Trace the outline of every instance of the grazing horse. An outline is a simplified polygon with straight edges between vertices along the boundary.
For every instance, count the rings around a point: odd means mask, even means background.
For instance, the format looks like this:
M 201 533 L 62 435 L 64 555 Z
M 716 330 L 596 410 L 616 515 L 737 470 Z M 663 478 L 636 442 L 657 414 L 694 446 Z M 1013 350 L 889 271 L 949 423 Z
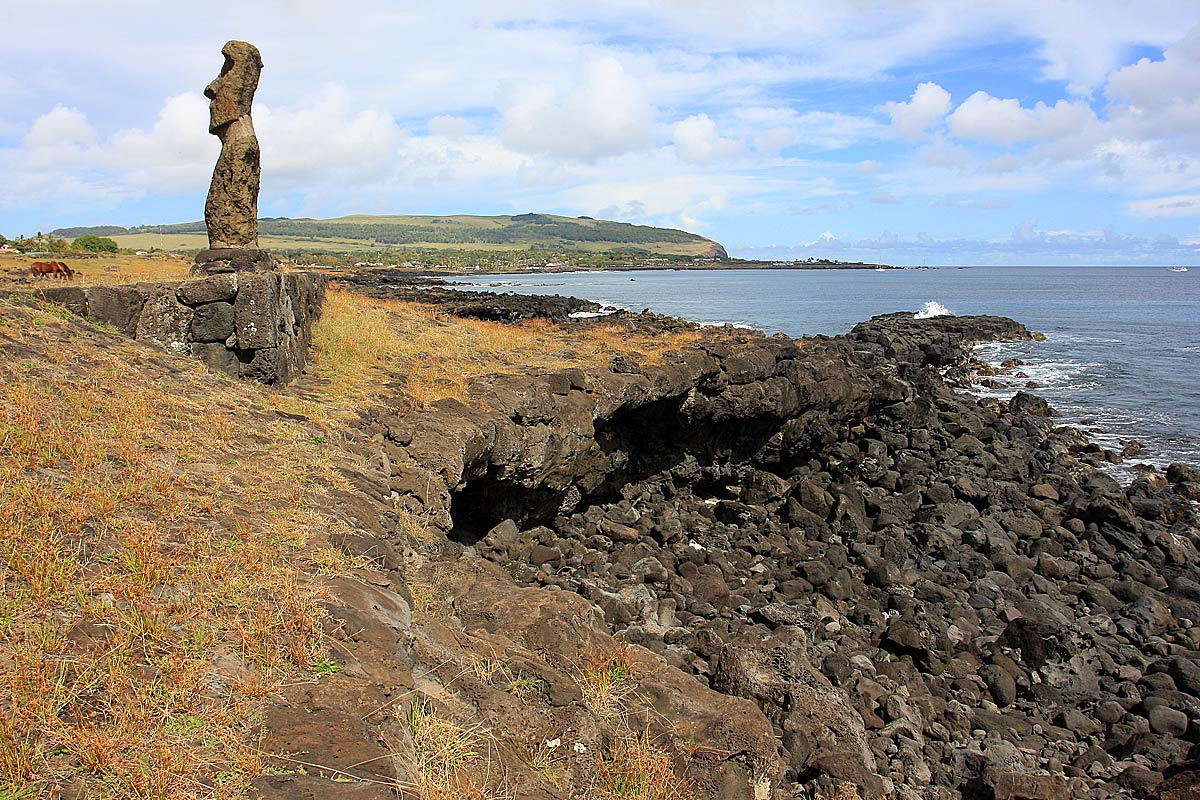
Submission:
M 30 275 L 34 277 L 60 277 L 64 280 L 70 280 L 74 279 L 76 272 L 72 270 L 65 263 L 57 261 L 50 261 L 48 262 L 33 262 L 30 267 Z

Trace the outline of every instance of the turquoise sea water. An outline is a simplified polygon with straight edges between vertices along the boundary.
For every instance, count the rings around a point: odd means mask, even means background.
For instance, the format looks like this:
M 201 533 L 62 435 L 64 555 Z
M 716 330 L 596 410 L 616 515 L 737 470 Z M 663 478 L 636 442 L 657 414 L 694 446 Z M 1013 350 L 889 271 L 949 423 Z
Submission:
M 990 362 L 1015 357 L 1027 363 L 1023 370 L 1068 423 L 1087 428 L 1096 440 L 1119 451 L 1121 440 L 1135 439 L 1147 447 L 1147 454 L 1130 460 L 1164 465 L 1172 461 L 1200 462 L 1200 267 L 1181 274 L 1162 267 L 944 267 L 935 269 L 794 271 L 788 270 L 602 272 L 489 276 L 460 280 L 474 288 L 530 294 L 566 294 L 632 310 L 648 309 L 705 323 L 730 322 L 794 336 L 845 333 L 857 322 L 882 313 L 940 307 L 954 314 L 995 314 L 1009 316 L 1048 336 L 1046 342 L 994 344 L 979 348 L 978 354 Z

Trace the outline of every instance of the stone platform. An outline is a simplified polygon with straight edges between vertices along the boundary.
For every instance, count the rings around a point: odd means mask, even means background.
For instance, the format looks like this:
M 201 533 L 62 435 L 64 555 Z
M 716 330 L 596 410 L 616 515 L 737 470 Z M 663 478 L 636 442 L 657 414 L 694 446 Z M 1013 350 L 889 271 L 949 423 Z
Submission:
M 320 315 L 325 291 L 325 276 L 312 273 L 266 272 L 226 272 L 191 281 L 107 286 L 38 288 L 34 295 L 63 305 L 74 313 L 108 325 L 130 338 L 155 343 L 177 354 L 199 358 L 213 371 L 270 385 L 286 384 L 298 376 L 306 365 L 313 325 Z

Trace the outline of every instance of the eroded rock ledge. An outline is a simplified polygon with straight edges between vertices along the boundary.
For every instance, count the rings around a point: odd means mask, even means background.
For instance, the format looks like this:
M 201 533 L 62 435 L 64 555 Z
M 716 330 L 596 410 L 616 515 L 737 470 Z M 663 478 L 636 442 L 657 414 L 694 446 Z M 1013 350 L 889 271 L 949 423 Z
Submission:
M 1055 427 L 1044 402 L 1024 393 L 1001 405 L 952 392 L 938 371 L 962 364 L 971 343 L 1033 335 L 1004 318 L 889 315 L 862 324 L 846 337 L 793 340 L 749 333 L 668 356 L 663 364 L 480 379 L 470 389 L 474 406 L 448 401 L 406 416 L 375 413 L 362 424 L 376 438 L 393 503 L 445 533 L 440 559 L 449 565 L 492 561 L 520 582 L 579 594 L 602 614 L 605 627 L 715 691 L 754 701 L 774 730 L 778 753 L 755 752 L 753 774 L 721 786 L 719 797 L 754 796 L 754 781 L 771 775 L 782 798 L 849 781 L 871 798 L 1058 798 L 1146 793 L 1197 756 L 1200 725 L 1200 584 L 1197 580 L 1197 472 L 1181 465 L 1122 486 L 1075 456 L 1089 445 L 1078 431 Z

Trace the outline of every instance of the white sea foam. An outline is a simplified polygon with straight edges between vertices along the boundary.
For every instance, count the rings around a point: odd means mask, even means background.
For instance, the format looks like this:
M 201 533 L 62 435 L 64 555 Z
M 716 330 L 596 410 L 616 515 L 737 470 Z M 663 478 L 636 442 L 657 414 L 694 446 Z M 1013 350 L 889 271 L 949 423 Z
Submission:
M 602 317 L 616 313 L 619 309 L 615 308 L 611 308 L 595 312 L 585 311 L 579 311 L 570 313 L 568 317 L 572 319 L 580 319 Z
M 939 316 L 954 316 L 953 312 L 943 305 L 935 301 L 928 301 L 923 306 L 921 310 L 915 313 L 914 317 L 918 319 L 924 319 Z

